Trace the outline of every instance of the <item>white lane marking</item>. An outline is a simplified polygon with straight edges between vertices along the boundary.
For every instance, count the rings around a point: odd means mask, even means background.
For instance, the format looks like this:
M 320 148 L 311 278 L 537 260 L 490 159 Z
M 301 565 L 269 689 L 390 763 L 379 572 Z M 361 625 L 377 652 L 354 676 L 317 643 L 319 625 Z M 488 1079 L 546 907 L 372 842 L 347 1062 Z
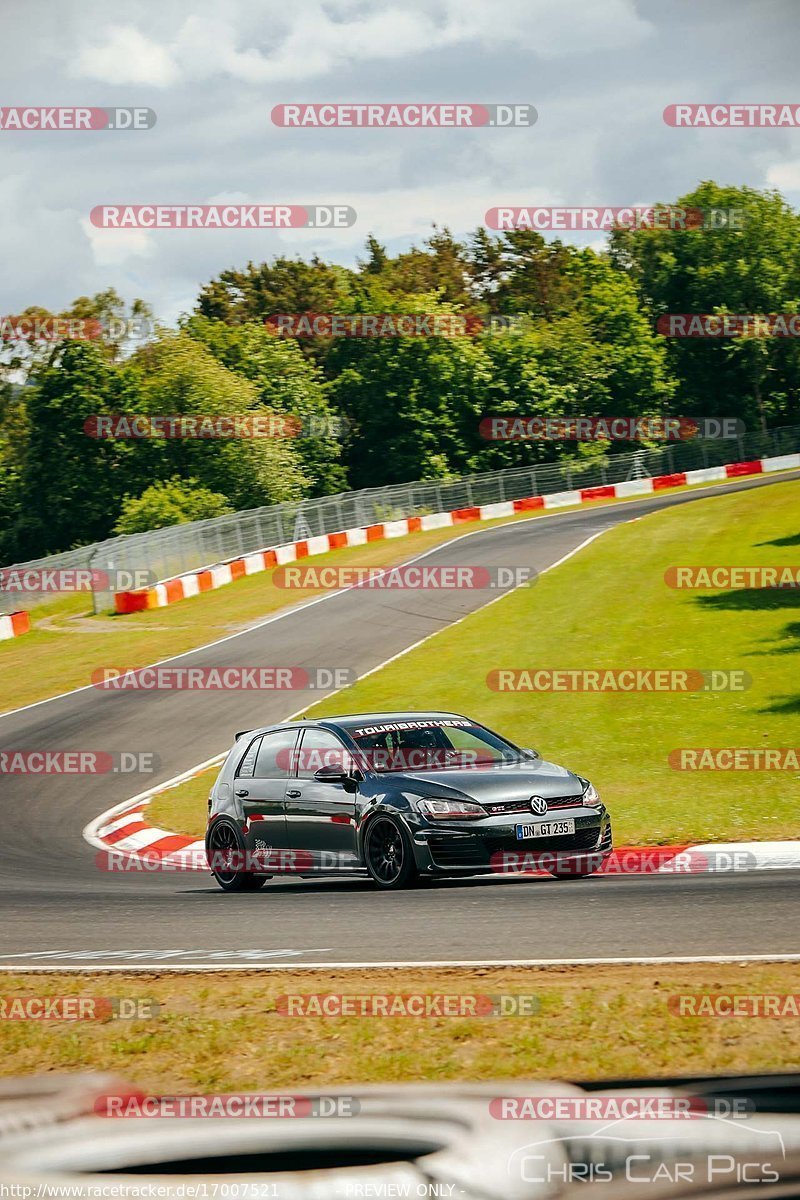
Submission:
M 756 859 L 755 870 L 773 870 L 800 869 L 800 840 L 785 841 L 755 841 L 736 843 L 696 844 L 686 848 L 684 854 L 688 859 L 690 867 L 693 858 L 702 861 L 707 861 L 717 855 L 748 855 Z
M 150 958 L 156 960 L 178 957 L 189 958 L 198 957 L 217 960 L 233 957 L 256 960 L 316 953 L 329 953 L 333 948 L 327 947 L 302 950 L 290 948 L 271 950 L 249 950 L 245 949 L 229 950 L 148 950 L 126 951 L 122 950 L 106 951 L 59 951 L 25 952 L 5 955 L 6 959 L 48 959 L 52 960 L 75 959 L 137 959 Z
M 243 963 L 185 964 L 166 963 L 157 961 L 133 966 L 126 964 L 114 965 L 73 966 L 69 964 L 50 966 L 0 963 L 0 971 L 23 973 L 49 973 L 117 971 L 130 973 L 155 971 L 162 972 L 239 971 L 290 971 L 307 973 L 344 970 L 363 971 L 378 969 L 402 970 L 414 968 L 462 968 L 467 969 L 532 967 L 537 968 L 572 966 L 702 964 L 738 963 L 744 965 L 755 962 L 768 963 L 800 962 L 800 953 L 751 954 L 745 953 L 723 955 L 697 955 L 645 957 L 595 957 L 519 959 L 374 961 L 352 962 L 294 963 L 288 964 L 247 962 Z M 317 951 L 282 951 L 283 954 L 313 953 Z M 77 952 L 72 958 L 85 957 Z M 168 955 L 178 952 L 160 952 Z
M 102 836 L 106 837 L 120 829 L 136 823 L 142 819 L 143 810 L 143 806 L 139 808 L 138 804 L 134 813 L 127 813 L 111 822 L 108 826 L 102 828 Z
M 132 669 L 139 671 L 179 660 L 245 635 L 351 590 L 360 585 L 354 584 L 277 613 L 244 629 L 196 647 L 185 652 Z M 401 562 L 400 566 L 412 565 L 425 557 L 468 537 L 502 528 L 544 520 L 556 520 L 571 517 L 585 508 L 583 504 L 562 512 L 545 513 L 538 516 L 511 521 L 473 531 L 448 540 L 415 557 Z M 0 713 L 0 720 L 95 688 L 95 684 L 87 684 L 23 706 Z M 730 478 L 724 483 L 696 488 L 697 492 L 711 492 L 728 486 L 732 490 L 745 490 L 745 484 L 761 475 L 738 479 Z M 601 505 L 586 511 L 599 512 L 640 502 L 636 500 L 623 500 Z M 669 496 L 664 493 L 665 507 Z M 781 482 L 776 477 L 768 482 Z M 394 568 L 386 568 L 383 573 L 387 573 Z M 730 486 L 738 483 L 740 487 Z
M 89 822 L 82 832 L 84 839 L 97 848 L 105 850 L 106 844 L 101 838 L 98 831 L 121 813 L 141 801 L 148 805 L 153 796 L 160 794 L 224 760 L 229 751 L 225 750 L 173 778 L 113 807 Z M 508 596 L 525 584 L 520 584 L 495 596 L 483 605 L 441 629 L 431 633 L 375 666 L 356 679 L 357 683 L 420 646 L 439 633 L 454 628 L 470 616 L 485 609 Z M 557 561 L 542 569 L 539 575 L 547 573 L 565 562 L 608 530 L 617 527 L 617 523 L 595 532 Z M 294 720 L 311 707 L 338 694 L 344 689 L 337 689 L 319 697 L 300 710 L 286 717 L 287 721 Z M 480 530 L 462 535 L 452 541 L 457 541 L 486 531 Z M 426 557 L 432 550 L 418 557 Z
M 145 829 L 137 831 L 120 838 L 113 845 L 113 849 L 129 853 L 133 852 L 137 853 L 162 840 L 165 835 L 165 831 L 157 827 L 149 826 Z

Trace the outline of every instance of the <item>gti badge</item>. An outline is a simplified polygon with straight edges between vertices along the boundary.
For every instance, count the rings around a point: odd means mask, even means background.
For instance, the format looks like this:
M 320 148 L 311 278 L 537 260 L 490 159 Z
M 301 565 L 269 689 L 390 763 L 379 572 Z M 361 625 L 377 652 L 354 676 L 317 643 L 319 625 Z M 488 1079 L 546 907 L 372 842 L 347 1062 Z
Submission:
M 532 796 L 530 799 L 530 806 L 533 813 L 540 816 L 546 814 L 548 806 L 547 802 L 544 798 L 537 796 Z

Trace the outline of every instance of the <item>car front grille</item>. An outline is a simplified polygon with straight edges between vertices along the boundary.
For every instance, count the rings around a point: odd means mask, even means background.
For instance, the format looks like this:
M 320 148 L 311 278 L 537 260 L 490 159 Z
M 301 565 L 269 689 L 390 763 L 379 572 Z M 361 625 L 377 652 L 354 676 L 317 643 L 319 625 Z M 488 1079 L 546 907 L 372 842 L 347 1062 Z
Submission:
M 491 867 L 493 856 L 504 853 L 535 854 L 589 851 L 598 850 L 599 825 L 592 824 L 584 828 L 578 829 L 575 834 L 557 837 L 522 840 L 509 837 L 434 837 L 429 840 L 428 845 L 434 864 L 443 869 Z
M 489 855 L 485 843 L 473 838 L 456 839 L 446 838 L 432 838 L 428 844 L 435 865 L 443 868 L 450 867 L 474 867 L 489 866 Z
M 497 815 L 523 813 L 531 813 L 530 797 L 522 801 L 482 803 L 482 807 L 492 815 Z M 548 797 L 547 802 L 548 810 L 574 806 L 581 803 L 582 796 Z
M 517 851 L 524 853 L 546 852 L 585 851 L 597 849 L 600 830 L 599 825 L 591 825 L 577 830 L 575 834 L 563 836 L 522 840 L 507 837 L 492 839 L 490 843 L 491 853 Z

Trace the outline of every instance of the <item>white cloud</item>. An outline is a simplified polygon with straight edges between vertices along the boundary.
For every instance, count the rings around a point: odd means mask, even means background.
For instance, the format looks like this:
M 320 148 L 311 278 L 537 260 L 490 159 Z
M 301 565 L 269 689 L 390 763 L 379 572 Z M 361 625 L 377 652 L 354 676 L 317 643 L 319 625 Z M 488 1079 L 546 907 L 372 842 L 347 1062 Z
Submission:
M 79 52 L 71 68 L 71 74 L 113 84 L 139 84 L 162 87 L 175 83 L 179 77 L 179 68 L 168 50 L 147 38 L 132 26 L 113 25 L 108 27 L 102 41 L 84 46 Z
M 105 229 L 94 226 L 88 218 L 81 218 L 80 225 L 90 244 L 94 262 L 97 267 L 119 266 L 136 257 L 151 258 L 154 253 L 154 246 L 148 230 L 121 230 Z
M 800 160 L 775 164 L 766 171 L 766 178 L 768 185 L 783 191 L 800 191 Z
M 291 21 L 282 30 L 272 14 L 261 13 L 261 29 L 248 35 L 257 44 L 247 45 L 231 19 L 193 15 L 186 19 L 173 38 L 159 45 L 131 26 L 109 26 L 101 40 L 79 51 L 72 73 L 106 82 L 141 83 L 165 88 L 177 82 L 228 76 L 251 85 L 312 79 L 350 65 L 390 60 L 461 46 L 508 46 L 527 49 L 545 58 L 567 54 L 628 46 L 647 36 L 652 27 L 637 14 L 633 0 L 607 0 L 599 7 L 595 0 L 574 0 L 570 6 L 548 0 L 506 0 L 500 13 L 484 0 L 418 0 L 399 9 L 381 1 L 357 8 L 347 0 L 308 0 L 291 13 Z

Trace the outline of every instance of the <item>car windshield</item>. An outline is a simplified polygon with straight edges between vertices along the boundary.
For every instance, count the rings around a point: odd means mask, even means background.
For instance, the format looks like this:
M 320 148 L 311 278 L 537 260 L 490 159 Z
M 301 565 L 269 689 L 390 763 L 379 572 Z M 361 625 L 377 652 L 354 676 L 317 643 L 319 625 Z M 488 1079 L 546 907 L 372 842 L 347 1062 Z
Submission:
M 380 773 L 396 771 L 418 771 L 475 768 L 518 762 L 524 757 L 520 750 L 489 731 L 466 720 L 433 719 L 386 722 L 369 725 L 350 731 L 369 769 Z

